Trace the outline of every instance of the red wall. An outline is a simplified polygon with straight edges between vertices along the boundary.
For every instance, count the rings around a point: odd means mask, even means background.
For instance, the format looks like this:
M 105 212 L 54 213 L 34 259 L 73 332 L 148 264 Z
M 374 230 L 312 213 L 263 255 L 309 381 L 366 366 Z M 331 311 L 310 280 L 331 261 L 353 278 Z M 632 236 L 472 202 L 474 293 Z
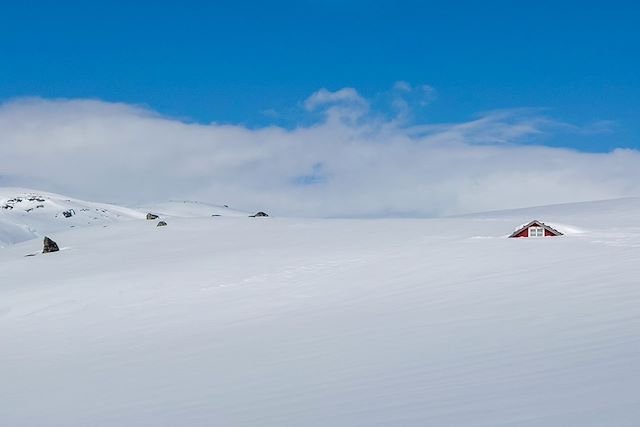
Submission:
M 528 230 L 529 232 L 529 228 L 525 228 L 525 229 L 521 231 L 521 232 L 514 236 L 515 237 L 519 238 L 520 237 L 529 237 Z M 544 231 L 544 236 L 547 237 L 554 237 L 555 235 L 545 228 Z
M 523 229 L 521 232 L 514 236 L 515 237 L 528 237 L 528 228 Z

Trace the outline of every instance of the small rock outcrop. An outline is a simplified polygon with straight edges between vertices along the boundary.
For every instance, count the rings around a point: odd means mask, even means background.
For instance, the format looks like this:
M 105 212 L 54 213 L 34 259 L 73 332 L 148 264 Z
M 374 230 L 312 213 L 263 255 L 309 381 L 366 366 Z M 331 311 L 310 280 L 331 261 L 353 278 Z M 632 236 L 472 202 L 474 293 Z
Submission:
M 59 251 L 59 248 L 57 244 L 51 239 L 47 237 L 44 237 L 44 242 L 43 253 L 48 253 L 55 252 Z
M 163 226 L 167 226 L 167 223 L 164 221 L 159 221 L 157 225 L 157 227 Z
M 148 220 L 154 220 L 159 218 L 159 216 L 155 214 L 149 213 L 147 213 L 146 218 Z
M 250 215 L 250 217 L 268 217 L 269 215 L 264 212 L 260 211 L 253 215 Z

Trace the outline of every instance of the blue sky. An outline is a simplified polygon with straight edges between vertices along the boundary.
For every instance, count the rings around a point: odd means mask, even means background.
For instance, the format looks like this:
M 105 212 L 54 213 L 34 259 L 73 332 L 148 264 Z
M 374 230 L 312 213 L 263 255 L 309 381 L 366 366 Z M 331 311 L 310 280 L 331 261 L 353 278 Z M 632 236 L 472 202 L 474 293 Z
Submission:
M 587 151 L 607 151 L 616 147 L 640 147 L 640 30 L 640 7 L 631 2 L 511 1 L 471 2 L 369 1 L 306 0 L 298 1 L 238 1 L 218 2 L 178 1 L 4 2 L 0 22 L 0 102 L 27 95 L 48 98 L 89 98 L 146 105 L 164 115 L 189 121 L 243 124 L 253 128 L 273 124 L 290 127 L 309 119 L 301 103 L 320 87 L 335 90 L 351 86 L 368 99 L 382 99 L 398 80 L 435 89 L 434 99 L 425 106 L 413 105 L 413 122 L 454 122 L 468 119 L 478 112 L 526 107 L 544 109 L 546 116 L 581 127 L 608 121 L 604 132 L 563 132 L 543 140 L 542 144 L 571 147 Z M 380 102 L 380 112 L 389 107 Z
M 29 187 L 86 199 L 134 205 L 167 200 L 197 200 L 276 215 L 354 217 L 435 216 L 549 204 L 640 196 L 640 7 L 631 2 L 401 1 L 378 0 L 216 1 L 91 1 L 4 1 L 0 15 L 0 186 Z

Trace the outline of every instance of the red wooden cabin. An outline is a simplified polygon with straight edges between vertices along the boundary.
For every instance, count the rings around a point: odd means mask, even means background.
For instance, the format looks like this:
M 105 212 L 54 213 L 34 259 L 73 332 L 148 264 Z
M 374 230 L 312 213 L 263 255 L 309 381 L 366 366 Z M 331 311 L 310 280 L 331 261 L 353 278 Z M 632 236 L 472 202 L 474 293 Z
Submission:
M 537 220 L 534 220 L 529 223 L 519 228 L 515 231 L 509 236 L 510 238 L 529 237 L 547 237 L 560 236 L 564 234 L 561 232 Z

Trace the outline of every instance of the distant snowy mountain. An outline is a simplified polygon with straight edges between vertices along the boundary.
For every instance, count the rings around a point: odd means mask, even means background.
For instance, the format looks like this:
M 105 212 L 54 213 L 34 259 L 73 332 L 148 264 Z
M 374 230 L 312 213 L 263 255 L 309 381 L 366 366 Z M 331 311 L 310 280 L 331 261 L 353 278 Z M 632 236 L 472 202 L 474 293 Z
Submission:
M 167 227 L 156 227 L 156 221 L 115 220 L 107 227 L 80 227 L 52 233 L 62 251 L 25 257 L 42 249 L 42 242 L 32 240 L 0 249 L 0 426 L 211 426 L 262 427 L 336 426 L 563 427 L 637 426 L 640 419 L 640 308 L 640 200 L 630 199 L 515 210 L 441 219 L 261 219 L 242 217 L 211 217 L 210 207 L 177 203 L 153 208 L 162 213 L 201 217 L 169 218 Z M 562 237 L 506 239 L 516 226 L 534 219 L 557 225 Z M 76 218 L 60 218 L 61 211 L 87 205 L 42 196 L 50 207 L 43 223 L 48 226 Z M 42 200 L 10 201 L 15 208 L 2 211 L 5 218 L 28 218 Z M 107 209 L 113 219 L 140 215 Z
M 109 204 L 84 201 L 57 194 L 22 188 L 0 188 L 0 247 L 21 242 L 63 230 L 90 226 L 107 225 L 132 220 L 144 219 L 148 211 L 166 217 L 248 216 L 248 213 L 228 208 L 199 202 L 169 202 L 150 205 L 135 209 Z
M 610 214 L 618 220 L 622 219 L 626 221 L 632 220 L 637 217 L 640 210 L 640 198 L 620 198 L 618 199 L 604 200 L 558 204 L 505 210 L 488 212 L 475 213 L 455 216 L 452 218 L 470 218 L 494 220 L 502 220 L 512 218 L 528 218 L 532 216 L 537 217 L 553 218 L 568 217 L 577 218 L 581 221 L 589 221 L 590 218 L 598 219 L 607 218 Z
M 72 228 L 89 226 L 110 224 L 128 220 L 145 218 L 143 214 L 136 210 L 109 204 L 89 202 L 71 198 L 57 194 L 21 188 L 0 188 L 0 247 L 42 236 L 46 234 Z
M 141 210 L 161 215 L 167 217 L 181 217 L 188 218 L 218 216 L 230 216 L 247 217 L 249 213 L 233 209 L 226 206 L 221 206 L 195 201 L 171 201 L 167 202 L 145 205 L 139 208 Z

